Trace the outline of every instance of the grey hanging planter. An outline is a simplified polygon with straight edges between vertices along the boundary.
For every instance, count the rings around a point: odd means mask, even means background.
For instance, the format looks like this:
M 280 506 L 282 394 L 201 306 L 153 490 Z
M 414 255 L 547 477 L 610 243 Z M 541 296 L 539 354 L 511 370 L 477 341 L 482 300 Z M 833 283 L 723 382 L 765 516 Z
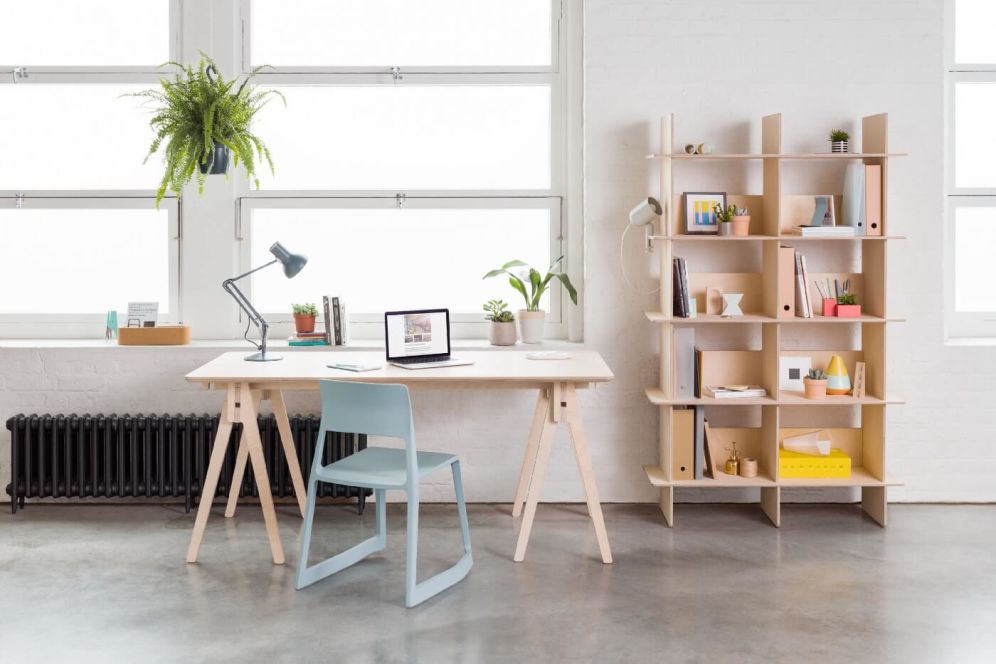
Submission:
M 199 162 L 199 168 L 201 173 L 208 175 L 226 174 L 230 159 L 230 150 L 215 139 L 213 150 L 208 154 L 206 163 L 203 161 Z

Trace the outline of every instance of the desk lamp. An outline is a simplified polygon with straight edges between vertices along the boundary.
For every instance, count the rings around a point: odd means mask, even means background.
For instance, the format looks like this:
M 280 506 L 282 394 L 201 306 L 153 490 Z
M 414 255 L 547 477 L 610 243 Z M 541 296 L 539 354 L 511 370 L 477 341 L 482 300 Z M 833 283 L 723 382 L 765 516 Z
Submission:
M 270 252 L 276 257 L 272 261 L 233 278 L 226 279 L 223 283 L 223 287 L 236 301 L 249 318 L 249 325 L 255 324 L 260 331 L 261 341 L 257 344 L 248 338 L 248 324 L 244 336 L 246 340 L 255 345 L 259 352 L 246 356 L 244 360 L 257 362 L 276 361 L 283 358 L 278 355 L 267 354 L 266 348 L 268 328 L 268 324 L 247 298 L 235 284 L 235 282 L 278 262 L 282 264 L 284 273 L 287 278 L 292 278 L 298 274 L 307 263 L 307 259 L 304 255 L 293 254 L 287 251 L 279 242 L 275 242 L 270 248 Z

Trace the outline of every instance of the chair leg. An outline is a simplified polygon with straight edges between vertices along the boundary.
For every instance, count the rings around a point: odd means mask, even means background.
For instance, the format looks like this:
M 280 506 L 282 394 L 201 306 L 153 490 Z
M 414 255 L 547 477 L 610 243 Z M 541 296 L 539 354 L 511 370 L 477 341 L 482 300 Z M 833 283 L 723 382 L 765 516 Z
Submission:
M 342 552 L 310 567 L 307 565 L 313 526 L 315 505 L 317 497 L 317 480 L 311 479 L 308 485 L 308 494 L 301 534 L 301 544 L 296 579 L 296 589 L 301 589 L 356 563 L 373 553 L 383 550 L 386 545 L 386 507 L 385 492 L 377 489 L 378 503 L 377 534 Z
M 455 565 L 420 583 L 417 582 L 418 495 L 417 488 L 409 494 L 406 570 L 406 607 L 411 608 L 419 604 L 454 585 L 466 577 L 473 565 L 468 521 L 460 471 L 459 462 L 455 461 L 452 465 L 452 471 L 465 553 Z

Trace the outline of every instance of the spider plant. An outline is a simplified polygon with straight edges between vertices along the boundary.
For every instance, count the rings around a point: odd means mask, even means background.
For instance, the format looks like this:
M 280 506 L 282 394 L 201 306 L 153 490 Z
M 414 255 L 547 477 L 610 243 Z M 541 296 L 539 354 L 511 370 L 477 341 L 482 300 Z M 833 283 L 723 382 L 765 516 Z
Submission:
M 164 173 L 156 194 L 157 207 L 168 189 L 180 197 L 184 186 L 196 177 L 198 193 L 202 193 L 207 174 L 214 164 L 216 146 L 220 144 L 232 154 L 235 168 L 242 162 L 248 179 L 260 188 L 256 170 L 258 162 L 265 161 L 273 173 L 273 163 L 268 147 L 251 131 L 251 121 L 273 94 L 280 97 L 286 105 L 286 100 L 278 90 L 258 90 L 249 84 L 261 67 L 253 68 L 248 75 L 227 80 L 219 74 L 216 63 L 202 51 L 198 68 L 174 62 L 167 63 L 179 68 L 174 80 L 160 79 L 160 87 L 127 95 L 143 98 L 154 106 L 150 126 L 156 134 L 144 161 L 163 148 Z

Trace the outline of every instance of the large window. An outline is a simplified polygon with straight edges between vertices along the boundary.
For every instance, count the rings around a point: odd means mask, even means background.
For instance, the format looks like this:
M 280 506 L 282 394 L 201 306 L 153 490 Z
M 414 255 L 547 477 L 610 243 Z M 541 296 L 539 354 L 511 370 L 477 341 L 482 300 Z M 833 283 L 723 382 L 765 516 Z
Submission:
M 142 164 L 151 135 L 139 102 L 127 94 L 157 83 L 161 64 L 178 55 L 178 0 L 34 0 L 5 5 L 0 31 L 0 240 L 0 336 L 87 336 L 102 328 L 106 312 L 136 300 L 158 300 L 164 320 L 176 315 L 178 306 L 179 216 L 176 201 L 169 199 L 156 211 L 152 196 L 159 177 L 158 163 Z
M 571 202 L 565 184 L 571 157 L 567 137 L 571 114 L 580 112 L 569 100 L 561 0 L 352 0 L 330 3 L 319 0 L 243 0 L 244 69 L 270 64 L 258 74 L 261 82 L 281 89 L 288 104 L 270 103 L 260 115 L 257 126 L 276 156 L 276 174 L 262 177 L 262 191 L 245 191 L 240 214 L 243 266 L 258 264 L 275 239 L 309 254 L 310 264 L 295 280 L 281 282 L 261 273 L 250 286 L 260 309 L 286 322 L 291 301 L 320 301 L 323 294 L 339 295 L 348 301 L 356 336 L 378 336 L 384 309 L 449 306 L 457 333 L 484 336 L 480 304 L 496 296 L 520 306 L 506 280 L 482 280 L 483 273 L 514 257 L 543 268 L 572 248 Z M 545 302 L 552 334 L 566 335 L 566 306 L 557 289 Z M 578 255 L 565 266 L 579 271 Z
M 989 249 L 996 240 L 996 176 L 992 156 L 996 150 L 996 131 L 992 119 L 996 113 L 996 50 L 990 28 L 996 21 L 996 4 L 989 0 L 950 0 L 950 37 L 947 74 L 948 122 L 946 173 L 947 206 L 946 219 L 946 329 L 948 337 L 996 337 L 996 292 L 990 285 L 993 260 Z

